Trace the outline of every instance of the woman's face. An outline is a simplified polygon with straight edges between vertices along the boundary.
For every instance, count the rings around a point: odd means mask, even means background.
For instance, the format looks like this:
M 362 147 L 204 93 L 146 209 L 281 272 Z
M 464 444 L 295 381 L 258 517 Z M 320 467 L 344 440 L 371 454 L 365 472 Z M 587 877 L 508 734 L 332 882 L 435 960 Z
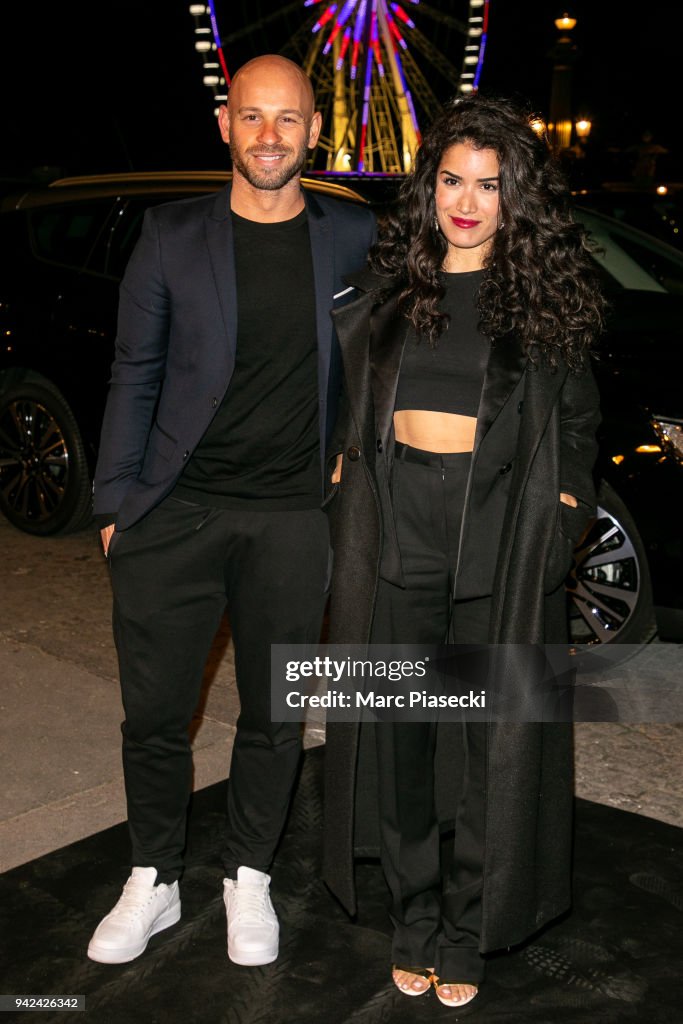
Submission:
M 454 272 L 480 269 L 491 247 L 493 238 L 499 226 L 499 160 L 493 149 L 476 149 L 468 143 L 457 143 L 444 152 L 437 171 L 435 194 L 436 213 L 439 228 L 449 244 L 443 267 L 444 270 Z

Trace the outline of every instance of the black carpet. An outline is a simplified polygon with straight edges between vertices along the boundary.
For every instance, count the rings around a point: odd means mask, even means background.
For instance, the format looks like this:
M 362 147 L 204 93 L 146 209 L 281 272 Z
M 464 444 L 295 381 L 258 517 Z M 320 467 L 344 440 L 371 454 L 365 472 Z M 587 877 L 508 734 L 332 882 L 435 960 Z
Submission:
M 275 964 L 262 968 L 239 968 L 227 960 L 219 851 L 223 826 L 224 783 L 203 790 L 193 800 L 186 871 L 181 885 L 183 916 L 179 924 L 153 938 L 143 956 L 128 966 L 103 966 L 88 961 L 85 952 L 92 929 L 116 900 L 128 871 L 128 839 L 125 825 L 115 827 L 1 875 L 0 993 L 86 994 L 86 1013 L 43 1011 L 33 1015 L 42 1021 L 106 1024 L 172 1022 L 214 1024 L 374 1024 L 460 1020 L 466 1014 L 441 1006 L 433 992 L 415 999 L 400 995 L 389 981 L 390 945 L 384 884 L 377 862 L 360 863 L 358 873 L 361 913 L 352 924 L 318 880 L 321 815 L 322 748 L 306 754 L 298 793 L 273 873 L 273 893 L 281 924 L 281 955 Z M 683 829 L 581 800 L 577 809 L 574 911 L 523 948 L 492 958 L 480 1007 L 466 1015 L 473 1021 L 555 1024 L 640 1021 L 644 1024 L 674 1024 L 683 1018 Z M 32 1019 L 7 1012 L 1 1021 Z

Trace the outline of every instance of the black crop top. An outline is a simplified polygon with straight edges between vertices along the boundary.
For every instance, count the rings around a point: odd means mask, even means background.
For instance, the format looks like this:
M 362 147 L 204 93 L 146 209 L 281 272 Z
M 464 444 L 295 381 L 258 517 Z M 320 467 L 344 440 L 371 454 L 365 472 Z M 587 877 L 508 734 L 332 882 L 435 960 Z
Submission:
M 421 410 L 443 412 L 476 417 L 478 410 L 485 372 L 490 350 L 490 341 L 477 330 L 480 317 L 476 304 L 478 292 L 484 274 L 483 270 L 462 273 L 444 273 L 440 275 L 446 290 L 439 308 L 450 316 L 448 327 L 432 347 L 423 337 L 417 340 L 409 335 L 403 355 L 398 382 L 395 410 Z

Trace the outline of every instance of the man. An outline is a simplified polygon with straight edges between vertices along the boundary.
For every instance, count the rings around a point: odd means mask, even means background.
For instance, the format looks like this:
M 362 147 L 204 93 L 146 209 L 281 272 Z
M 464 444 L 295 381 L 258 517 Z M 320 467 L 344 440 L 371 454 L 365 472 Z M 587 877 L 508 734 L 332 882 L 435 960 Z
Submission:
M 236 964 L 257 965 L 271 962 L 278 954 L 278 924 L 269 895 L 269 866 L 284 823 L 300 753 L 300 726 L 270 720 L 270 643 L 317 643 L 331 567 L 327 519 L 321 507 L 325 442 L 335 415 L 342 366 L 329 314 L 336 293 L 344 291 L 342 275 L 361 265 L 374 236 L 374 219 L 368 210 L 302 192 L 299 177 L 308 151 L 316 145 L 321 126 L 309 80 L 295 64 L 275 55 L 249 61 L 236 75 L 218 122 L 233 159 L 233 184 L 215 196 L 167 204 L 149 211 L 121 287 L 118 338 L 95 481 L 95 509 L 112 572 L 115 631 L 124 704 L 123 753 L 133 868 L 117 906 L 97 927 L 87 952 L 93 960 L 123 963 L 141 954 L 151 936 L 180 919 L 179 890 L 191 774 L 188 727 L 198 700 L 205 658 L 226 605 L 230 610 L 240 708 L 230 773 L 224 891 L 228 923 L 228 955 Z

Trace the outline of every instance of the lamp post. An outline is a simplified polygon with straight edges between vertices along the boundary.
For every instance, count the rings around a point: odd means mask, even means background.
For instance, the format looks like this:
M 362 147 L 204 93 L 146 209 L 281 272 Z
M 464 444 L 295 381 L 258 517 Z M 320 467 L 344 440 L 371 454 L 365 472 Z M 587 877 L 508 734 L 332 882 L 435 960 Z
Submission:
M 572 131 L 571 87 L 573 68 L 577 53 L 577 49 L 570 36 L 577 23 L 576 19 L 566 11 L 553 22 L 559 34 L 550 53 L 553 63 L 549 116 L 549 138 L 551 146 L 556 153 L 570 146 Z

